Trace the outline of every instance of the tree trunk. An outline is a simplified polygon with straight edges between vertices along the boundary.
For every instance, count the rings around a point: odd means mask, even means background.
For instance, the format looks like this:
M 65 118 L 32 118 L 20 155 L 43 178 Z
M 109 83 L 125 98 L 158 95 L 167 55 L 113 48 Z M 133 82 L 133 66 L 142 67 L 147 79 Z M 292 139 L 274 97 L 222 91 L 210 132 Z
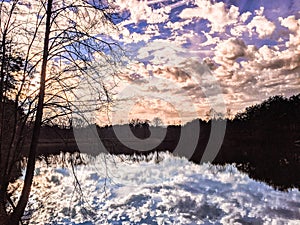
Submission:
M 12 214 L 10 215 L 8 225 L 18 225 L 24 213 L 29 197 L 32 183 L 34 175 L 35 164 L 36 158 L 36 151 L 38 143 L 40 133 L 40 129 L 43 115 L 43 111 L 45 91 L 45 86 L 47 67 L 49 43 L 50 30 L 51 26 L 51 18 L 52 4 L 53 0 L 48 0 L 47 6 L 45 35 L 44 39 L 43 56 L 40 81 L 39 95 L 36 115 L 31 143 L 30 148 L 27 165 L 25 177 L 24 184 L 20 198 L 16 207 Z
M 9 219 L 8 215 L 6 211 L 6 206 L 5 208 L 6 203 L 4 197 L 6 193 L 3 192 L 3 190 L 0 190 L 0 218 L 1 224 L 9 224 Z

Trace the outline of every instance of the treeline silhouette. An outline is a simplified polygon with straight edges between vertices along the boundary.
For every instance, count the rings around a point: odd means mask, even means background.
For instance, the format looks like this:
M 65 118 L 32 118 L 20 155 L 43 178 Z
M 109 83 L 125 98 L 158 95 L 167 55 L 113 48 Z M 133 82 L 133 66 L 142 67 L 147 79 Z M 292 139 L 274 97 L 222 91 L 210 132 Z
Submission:
M 287 98 L 280 96 L 271 97 L 261 103 L 246 108 L 244 112 L 238 114 L 232 119 L 227 119 L 226 131 L 223 143 L 219 152 L 213 163 L 218 164 L 235 163 L 240 170 L 249 174 L 252 178 L 263 181 L 279 189 L 284 189 L 293 187 L 300 188 L 300 94 Z M 208 121 L 200 119 L 194 120 L 184 126 L 176 125 L 170 125 L 166 127 L 155 127 L 155 129 L 166 129 L 166 135 L 163 141 L 154 149 L 147 151 L 138 151 L 130 148 L 121 143 L 116 136 L 114 130 L 115 127 L 129 126 L 133 134 L 138 138 L 145 139 L 150 136 L 150 124 L 147 122 L 133 122 L 129 124 L 100 127 L 96 128 L 98 134 L 107 151 L 112 154 L 148 154 L 155 151 L 168 151 L 173 152 L 177 145 L 183 128 L 191 123 L 199 123 L 200 129 L 200 134 L 197 146 L 190 160 L 196 163 L 199 163 L 206 148 L 210 135 L 212 122 L 216 123 L 223 122 L 224 118 L 213 118 Z M 40 156 L 45 156 L 62 152 L 85 152 L 85 149 L 78 148 L 74 136 L 72 127 L 66 128 L 61 128 L 57 126 L 42 126 L 40 141 L 38 152 Z M 87 133 L 87 137 L 82 137 L 82 141 L 86 139 L 86 152 L 89 152 L 89 145 L 90 137 L 88 130 L 92 127 L 84 127 L 82 133 Z

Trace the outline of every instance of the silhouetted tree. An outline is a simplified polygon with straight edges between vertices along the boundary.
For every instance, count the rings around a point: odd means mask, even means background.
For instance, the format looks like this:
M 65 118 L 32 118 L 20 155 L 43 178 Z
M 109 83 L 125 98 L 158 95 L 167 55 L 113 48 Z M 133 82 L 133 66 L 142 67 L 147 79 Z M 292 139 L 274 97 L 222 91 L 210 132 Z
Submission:
M 111 17 L 113 10 L 107 2 L 99 1 L 71 0 L 61 2 L 54 0 L 37 1 L 37 0 L 25 2 L 16 0 L 8 1 L 2 0 L 0 4 L 1 15 L 0 30 L 2 44 L 1 45 L 1 103 L 4 98 L 3 90 L 11 87 L 12 91 L 11 97 L 15 103 L 15 108 L 23 108 L 25 113 L 22 117 L 21 127 L 16 109 L 14 115 L 12 138 L 14 144 L 9 144 L 15 149 L 11 160 L 7 160 L 3 157 L 0 158 L 1 165 L 5 165 L 3 171 L 1 168 L 0 201 L 0 220 L 2 225 L 17 225 L 21 219 L 28 201 L 34 173 L 37 146 L 40 132 L 40 128 L 43 123 L 53 123 L 58 118 L 64 118 L 69 122 L 71 115 L 76 114 L 84 117 L 83 113 L 105 108 L 111 103 L 111 90 L 116 84 L 115 69 L 120 58 L 118 57 L 121 49 L 114 42 L 106 39 L 110 32 L 116 30 Z M 20 156 L 21 144 L 20 140 L 26 132 L 24 124 L 33 124 L 30 146 L 27 161 L 24 183 L 21 195 L 17 202 L 12 202 L 7 198 L 10 179 L 6 172 Z M 19 58 L 9 54 L 9 46 L 18 46 L 19 51 L 24 55 L 24 66 L 19 63 Z M 77 99 L 79 93 L 75 92 L 80 88 L 85 92 L 83 97 L 91 95 L 93 102 L 85 98 Z M 14 75 L 16 82 L 9 76 L 20 69 L 23 70 L 19 77 Z M 0 143 L 4 142 L 5 138 L 2 133 Z M 101 68 L 106 70 L 104 74 L 100 74 Z M 6 117 L 7 113 L 3 113 L 1 117 Z M 12 206 L 7 206 L 9 201 Z M 106 76 L 111 78 L 105 80 Z
M 152 121 L 152 124 L 156 127 L 163 126 L 163 123 L 162 119 L 158 117 L 154 117 Z

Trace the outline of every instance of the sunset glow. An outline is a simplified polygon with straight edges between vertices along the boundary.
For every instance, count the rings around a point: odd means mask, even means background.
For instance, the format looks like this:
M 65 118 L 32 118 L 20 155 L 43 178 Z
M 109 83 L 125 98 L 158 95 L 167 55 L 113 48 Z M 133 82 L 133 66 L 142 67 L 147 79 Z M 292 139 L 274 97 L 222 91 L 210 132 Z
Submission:
M 207 82 L 197 83 L 190 74 L 186 74 L 180 67 L 180 63 L 195 60 L 207 64 L 220 87 L 227 108 L 234 114 L 253 104 L 258 103 L 270 96 L 281 94 L 288 97 L 299 92 L 300 82 L 300 21 L 299 17 L 300 5 L 299 1 L 208 1 L 204 0 L 194 1 L 126 1 L 117 0 L 115 4 L 124 19 L 118 24 L 122 34 L 115 38 L 124 48 L 130 56 L 130 69 L 122 75 L 128 82 L 125 86 L 139 83 L 141 86 L 146 85 L 151 87 L 141 93 L 140 100 L 136 99 L 133 101 L 141 101 L 145 97 L 151 97 L 155 91 L 163 97 L 168 96 L 177 99 L 178 105 L 182 104 L 183 97 L 189 100 L 197 109 L 199 116 L 203 118 L 211 106 L 203 93 L 211 84 Z M 159 109 L 151 107 L 144 107 L 144 111 L 139 107 L 138 114 L 143 114 L 142 118 L 150 119 L 157 114 L 157 110 L 169 118 L 174 112 L 168 107 L 159 106 Z M 156 82 L 156 78 L 168 79 L 171 83 L 163 88 Z M 146 103 L 138 102 L 139 106 Z M 127 118 L 120 118 L 119 120 L 127 120 Z
M 127 122 L 137 117 L 150 120 L 157 116 L 165 118 L 165 123 L 172 121 L 188 121 L 198 117 L 205 118 L 211 107 L 226 116 L 228 109 L 233 115 L 249 106 L 260 102 L 271 96 L 278 95 L 290 96 L 299 92 L 300 82 L 300 2 L 291 0 L 287 1 L 217 1 L 200 0 L 194 1 L 168 1 L 162 0 L 144 1 L 130 0 L 132 1 L 116 0 L 108 2 L 113 5 L 114 14 L 111 18 L 119 29 L 112 28 L 106 23 L 94 29 L 93 23 L 101 23 L 102 14 L 92 10 L 87 17 L 84 7 L 79 13 L 71 10 L 62 11 L 53 26 L 53 31 L 50 35 L 51 41 L 59 42 L 61 33 L 70 25 L 78 23 L 82 24 L 80 29 L 92 29 L 92 35 L 101 37 L 105 41 L 117 43 L 124 51 L 126 56 L 121 58 L 122 64 L 119 68 L 118 75 L 121 79 L 114 91 L 114 97 L 115 105 L 110 104 L 109 109 L 113 111 L 124 109 L 128 110 L 124 115 L 113 118 L 113 112 L 108 119 L 107 108 L 95 114 L 95 121 L 101 125 L 113 123 Z M 31 40 L 24 34 L 30 30 L 34 31 L 35 22 L 39 22 L 42 4 L 36 0 L 29 3 L 19 4 L 13 20 L 20 25 L 19 32 L 12 34 L 20 50 L 26 52 Z M 36 63 L 41 51 L 44 21 L 37 30 L 37 36 L 31 46 L 29 63 Z M 68 63 L 53 56 L 53 61 L 48 64 L 51 79 L 59 74 L 63 76 L 69 76 L 70 72 L 63 72 L 64 68 L 68 69 Z M 98 59 L 97 55 L 93 55 L 94 64 L 101 76 L 109 76 L 112 71 L 107 69 Z M 139 93 L 125 98 L 122 94 L 122 90 L 129 89 L 133 86 L 140 86 Z M 195 65 L 206 66 L 210 69 L 210 75 L 206 77 L 194 69 Z M 161 103 L 148 105 L 143 99 Z M 34 80 L 35 85 L 29 95 L 33 93 L 38 86 L 38 82 Z M 59 61 L 59 72 L 52 73 Z M 54 9 L 59 8 L 61 1 L 56 1 Z M 64 42 L 63 48 L 68 48 L 69 42 Z M 108 89 L 111 85 L 110 80 L 106 80 Z M 137 105 L 129 111 L 128 105 Z M 40 66 L 35 66 L 38 75 Z M 62 56 L 61 45 L 58 54 Z M 94 92 L 89 100 L 93 102 Z M 53 48 L 54 56 L 58 50 Z M 71 84 L 76 80 L 70 79 Z M 217 84 L 219 91 L 214 88 Z M 81 64 L 79 58 L 76 63 Z M 70 18 L 67 22 L 64 17 Z M 99 103 L 94 99 L 95 105 Z

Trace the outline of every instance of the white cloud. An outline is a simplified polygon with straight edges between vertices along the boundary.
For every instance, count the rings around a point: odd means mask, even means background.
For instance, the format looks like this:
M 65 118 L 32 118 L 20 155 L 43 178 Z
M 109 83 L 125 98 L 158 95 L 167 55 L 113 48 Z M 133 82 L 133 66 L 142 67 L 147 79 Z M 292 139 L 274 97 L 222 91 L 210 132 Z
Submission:
M 138 51 L 137 59 L 144 59 L 150 56 L 154 58 L 150 60 L 151 63 L 155 65 L 159 65 L 172 66 L 180 64 L 181 62 L 185 60 L 185 56 L 182 55 L 184 54 L 187 50 L 178 45 L 167 40 L 156 40 L 154 41 L 149 43 Z
M 294 15 L 288 17 L 283 19 L 284 18 L 279 18 L 279 22 L 280 21 L 282 26 L 287 27 L 290 31 L 294 32 L 298 32 L 299 30 L 300 23 L 300 19 L 298 20 L 296 20 Z
M 203 31 L 204 32 L 202 32 L 206 39 L 206 41 L 202 43 L 201 42 L 201 46 L 206 46 L 213 45 L 217 44 L 220 40 L 220 36 L 219 38 L 218 36 L 212 37 L 212 35 L 208 33 Z
M 249 28 L 250 36 L 252 36 L 254 31 L 257 33 L 259 38 L 265 38 L 270 37 L 273 33 L 276 27 L 272 22 L 268 20 L 265 16 L 261 15 L 256 15 L 252 20 L 247 26 L 248 30 Z
M 171 29 L 174 30 L 183 30 L 183 26 L 187 25 L 188 24 L 192 21 L 192 19 L 188 19 L 183 21 L 178 21 L 171 23 L 173 22 L 169 21 L 166 23 L 166 27 Z
M 177 82 L 178 83 L 185 83 L 192 78 L 191 77 L 188 73 L 185 72 L 181 69 L 177 67 L 168 67 L 164 68 L 159 68 L 152 72 L 167 79 L 170 79 Z
M 116 0 L 111 2 L 122 11 L 123 10 L 129 10 L 130 12 L 130 21 L 136 24 L 140 22 L 142 20 L 146 20 L 147 22 L 152 24 L 165 22 L 167 21 L 169 17 L 168 15 L 170 11 L 170 7 L 166 7 L 155 9 L 151 8 L 151 7 L 147 1 L 129 0 Z
M 251 37 L 252 37 L 254 33 L 257 33 L 259 38 L 261 38 L 261 39 L 270 37 L 272 35 L 276 28 L 275 24 L 266 18 L 264 14 L 264 7 L 260 7 L 260 9 L 259 10 L 255 10 L 255 15 L 250 22 L 246 26 Z M 251 14 L 247 13 L 246 14 L 244 13 L 245 14 L 244 18 L 240 18 L 242 19 L 240 20 L 245 22 Z
M 147 26 L 145 32 L 145 34 L 148 34 L 152 36 L 156 36 L 160 35 L 159 29 L 157 25 L 151 24 Z
M 209 1 L 203 0 L 199 0 L 195 3 L 199 6 L 195 8 L 186 8 L 181 12 L 179 16 L 183 19 L 199 18 L 206 19 L 210 22 L 211 28 L 211 33 L 218 32 L 224 32 L 226 26 L 231 25 L 237 23 L 239 15 L 238 8 L 232 5 L 229 9 L 227 9 L 225 3 L 221 2 L 217 3 L 214 4 Z
M 235 38 L 231 38 L 227 40 L 222 42 L 216 46 L 215 51 L 215 55 L 214 59 L 216 63 L 223 65 L 230 65 L 232 66 L 234 62 L 237 58 L 242 57 L 246 55 L 247 47 L 243 41 L 243 40 Z
M 286 42 L 286 47 L 295 49 L 296 51 L 300 51 L 300 19 L 296 20 L 294 15 L 283 19 L 284 18 L 279 18 L 279 20 L 281 23 L 281 25 L 287 28 L 288 28 L 291 33 L 289 35 L 289 40 L 290 41 Z
M 248 11 L 248 12 L 243 13 L 240 17 L 240 21 L 245 23 L 247 20 L 252 14 L 252 13 Z

